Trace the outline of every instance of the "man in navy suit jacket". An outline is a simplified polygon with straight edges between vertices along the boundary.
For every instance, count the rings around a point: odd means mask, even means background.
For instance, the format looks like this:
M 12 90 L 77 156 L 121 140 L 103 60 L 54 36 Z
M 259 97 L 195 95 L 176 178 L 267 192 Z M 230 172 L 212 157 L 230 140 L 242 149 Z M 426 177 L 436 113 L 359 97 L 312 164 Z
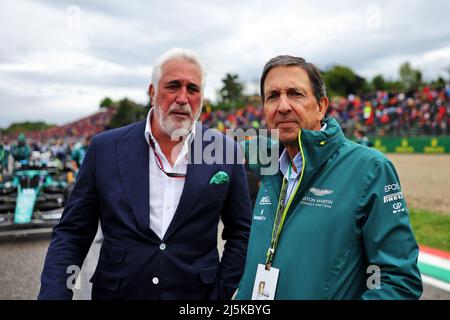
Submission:
M 42 274 L 39 299 L 72 299 L 72 273 L 75 266 L 81 266 L 96 233 L 99 219 L 104 237 L 97 267 L 92 280 L 92 299 L 229 299 L 235 290 L 243 272 L 251 220 L 251 208 L 245 169 L 239 162 L 240 150 L 235 143 L 218 132 L 208 132 L 208 139 L 202 139 L 207 129 L 195 123 L 201 113 L 204 83 L 203 66 L 195 54 L 185 49 L 172 49 L 159 58 L 154 67 L 149 92 L 153 106 L 146 120 L 125 127 L 104 132 L 94 137 L 86 154 L 75 185 L 60 222 L 54 229 Z M 218 222 L 222 219 L 224 226 L 222 238 L 227 241 L 220 261 L 217 248 Z M 216 146 L 215 152 L 208 157 L 203 156 Z M 227 153 L 234 153 L 230 163 Z

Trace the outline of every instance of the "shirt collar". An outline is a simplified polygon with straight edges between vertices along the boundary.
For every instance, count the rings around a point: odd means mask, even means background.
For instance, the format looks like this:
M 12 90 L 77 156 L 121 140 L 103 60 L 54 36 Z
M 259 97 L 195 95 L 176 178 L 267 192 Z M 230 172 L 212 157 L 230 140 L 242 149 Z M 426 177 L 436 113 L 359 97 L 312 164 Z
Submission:
M 289 179 L 295 179 L 300 174 L 302 166 L 302 157 L 300 152 L 297 153 L 293 160 L 293 162 L 296 168 L 297 168 L 297 172 L 293 171 L 292 169 L 289 177 L 287 176 L 290 163 L 291 163 L 290 158 L 288 154 L 286 149 L 284 149 L 279 159 L 279 162 L 280 170 L 285 177 Z M 321 127 L 320 131 L 325 131 L 327 127 L 326 123 Z
M 292 169 L 289 177 L 287 176 L 289 167 L 291 162 L 288 154 L 286 150 L 287 149 L 284 149 L 281 155 L 279 160 L 280 170 L 285 177 L 289 179 L 293 179 L 297 177 L 298 174 L 302 167 L 302 161 L 301 152 L 297 153 L 293 160 L 293 162 L 296 168 L 297 168 L 297 172 L 293 171 Z
M 164 156 L 158 142 L 154 137 L 152 133 L 151 122 L 151 117 L 153 116 L 154 108 L 153 106 L 149 111 L 147 117 L 146 123 L 145 132 L 144 131 L 145 138 L 149 146 L 150 146 L 150 138 L 155 147 L 155 151 L 160 155 Z M 185 140 L 184 140 L 182 149 L 178 157 L 178 159 L 187 155 L 189 146 L 193 139 L 195 135 L 196 127 L 195 122 L 194 125 L 192 129 Z

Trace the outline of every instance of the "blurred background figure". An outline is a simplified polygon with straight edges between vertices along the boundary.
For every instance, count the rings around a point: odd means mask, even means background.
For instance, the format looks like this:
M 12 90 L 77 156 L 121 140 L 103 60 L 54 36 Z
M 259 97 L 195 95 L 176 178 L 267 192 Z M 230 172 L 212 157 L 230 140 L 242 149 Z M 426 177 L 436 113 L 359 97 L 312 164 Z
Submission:
M 91 138 L 90 136 L 86 138 L 85 138 L 83 142 L 79 142 L 74 145 L 72 149 L 71 158 L 75 163 L 76 164 L 76 168 L 79 169 L 80 168 L 85 155 L 90 143 Z
M 17 144 L 13 146 L 12 151 L 12 155 L 15 161 L 17 161 L 28 160 L 30 156 L 31 150 L 28 144 L 27 145 L 25 134 L 21 133 L 18 137 L 18 139 Z
M 4 142 L 3 140 L 0 144 L 0 176 L 3 176 L 4 172 L 7 171 L 9 154 L 9 150 L 7 150 L 5 146 Z M 1 178 L 0 180 L 1 182 Z
M 372 147 L 373 145 L 373 144 L 365 134 L 365 132 L 363 128 L 359 128 L 354 131 L 355 142 L 362 145 L 369 147 Z

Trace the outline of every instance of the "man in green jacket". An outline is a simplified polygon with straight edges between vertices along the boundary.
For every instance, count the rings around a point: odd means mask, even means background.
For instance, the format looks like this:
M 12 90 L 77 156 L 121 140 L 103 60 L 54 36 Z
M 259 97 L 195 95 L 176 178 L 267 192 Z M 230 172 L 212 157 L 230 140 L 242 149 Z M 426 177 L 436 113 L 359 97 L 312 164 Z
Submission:
M 261 80 L 261 92 L 267 124 L 270 130 L 278 129 L 279 142 L 267 140 L 267 148 L 280 152 L 278 173 L 271 175 L 261 174 L 264 167 L 251 159 L 259 158 L 248 152 L 252 143 L 261 139 L 253 139 L 246 142 L 246 154 L 249 167 L 262 179 L 255 205 L 245 269 L 235 299 L 257 299 L 258 283 L 265 282 L 266 297 L 277 299 L 418 299 L 422 292 L 421 278 L 417 265 L 418 247 L 409 222 L 408 210 L 402 192 L 398 176 L 392 163 L 380 152 L 347 140 L 336 120 L 324 117 L 329 103 L 326 95 L 324 82 L 317 68 L 300 57 L 279 56 L 272 59 L 265 65 Z
M 29 159 L 31 152 L 30 148 L 26 141 L 26 138 L 24 133 L 20 133 L 18 137 L 18 139 L 17 144 L 13 146 L 12 153 L 15 162 L 16 161 L 29 160 Z
M 91 136 L 89 136 L 84 139 L 84 142 L 79 142 L 75 144 L 71 153 L 71 159 L 75 162 L 77 170 L 80 168 L 83 161 L 85 155 L 90 144 Z

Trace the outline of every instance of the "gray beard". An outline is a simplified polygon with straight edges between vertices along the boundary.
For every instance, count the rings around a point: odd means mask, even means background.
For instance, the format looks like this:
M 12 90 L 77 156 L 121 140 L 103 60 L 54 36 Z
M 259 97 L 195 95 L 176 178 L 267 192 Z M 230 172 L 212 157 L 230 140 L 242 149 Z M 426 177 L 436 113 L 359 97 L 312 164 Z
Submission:
M 166 134 L 172 138 L 172 140 L 177 141 L 180 136 L 187 136 L 192 130 L 195 123 L 201 115 L 202 107 L 199 108 L 198 112 L 194 116 L 192 121 L 188 119 L 181 121 L 175 121 L 168 115 L 163 114 L 160 110 L 159 106 L 155 105 L 155 112 L 157 117 L 158 123 L 162 131 Z

